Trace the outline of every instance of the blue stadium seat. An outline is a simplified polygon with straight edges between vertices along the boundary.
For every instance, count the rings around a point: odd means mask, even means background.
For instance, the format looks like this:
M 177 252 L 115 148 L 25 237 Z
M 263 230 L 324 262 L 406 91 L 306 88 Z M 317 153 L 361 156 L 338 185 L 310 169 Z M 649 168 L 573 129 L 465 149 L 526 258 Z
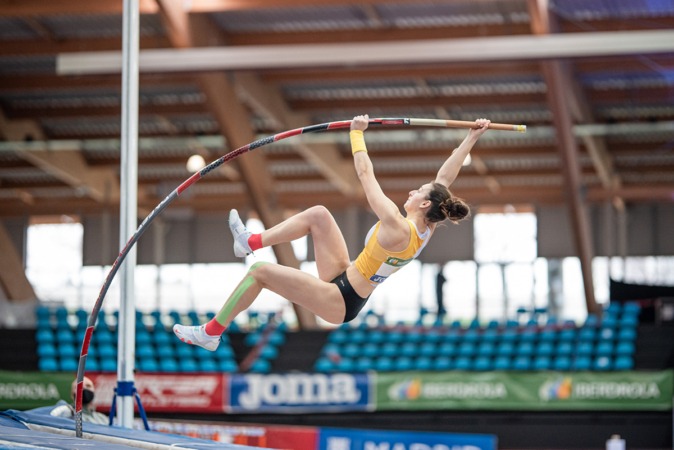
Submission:
M 75 342 L 75 335 L 73 331 L 69 328 L 58 328 L 54 337 L 56 342 L 58 346 L 65 345 L 73 345 Z
M 88 356 L 86 360 L 85 367 L 87 371 L 95 372 L 99 372 L 100 370 L 100 364 L 97 358 L 91 357 Z
M 550 356 L 546 355 L 537 355 L 534 359 L 532 366 L 532 370 L 541 371 L 550 370 L 552 367 L 552 361 Z
M 314 371 L 321 373 L 327 373 L 333 371 L 335 367 L 333 362 L 329 358 L 325 357 L 321 357 L 316 360 L 314 367 Z
M 637 337 L 637 333 L 635 328 L 629 327 L 625 328 L 621 328 L 618 333 L 618 340 L 621 341 L 635 341 Z
M 198 367 L 198 371 L 208 373 L 213 373 L 218 372 L 218 364 L 212 359 L 205 360 L 207 359 L 203 360 L 199 360 L 197 361 Z
M 450 357 L 448 356 L 437 356 L 433 362 L 433 366 L 432 369 L 436 371 L 447 371 L 451 369 L 452 367 L 452 361 Z
M 533 341 L 523 341 L 518 345 L 515 351 L 515 355 L 518 356 L 527 356 L 529 357 L 533 355 L 535 350 L 534 346 Z
M 336 329 L 331 332 L 328 337 L 328 342 L 339 344 L 345 343 L 348 339 L 348 335 L 347 332 L 341 329 Z
M 194 358 L 183 358 L 178 360 L 178 371 L 188 373 L 199 372 L 199 366 Z
M 442 342 L 438 347 L 437 351 L 437 355 L 439 356 L 443 356 L 450 357 L 455 355 L 456 353 L 456 346 L 454 343 L 450 342 Z
M 268 343 L 269 343 L 276 346 L 282 346 L 285 342 L 286 341 L 285 332 L 280 330 L 274 330 L 268 337 Z
M 498 329 L 494 328 L 489 328 L 483 332 L 482 335 L 482 342 L 486 342 L 494 344 L 498 341 L 500 337 L 500 333 Z
M 575 352 L 578 355 L 586 356 L 591 355 L 594 351 L 594 346 L 592 342 L 588 341 L 581 341 L 576 345 Z
M 635 314 L 639 314 L 641 310 L 641 305 L 637 302 L 626 302 L 623 306 L 623 315 Z
M 383 356 L 392 357 L 396 357 L 398 354 L 398 349 L 396 344 L 392 342 L 386 342 L 382 345 L 381 350 L 381 355 Z
M 479 371 L 489 371 L 494 369 L 493 361 L 492 361 L 491 357 L 487 356 L 477 356 L 473 362 L 472 370 Z
M 117 368 L 117 366 L 116 359 L 99 359 L 100 363 L 100 370 L 103 372 L 116 372 Z
M 185 344 L 180 344 L 175 347 L 174 355 L 177 359 L 188 358 L 193 358 L 196 346 Z
M 571 342 L 563 341 L 558 343 L 555 352 L 558 355 L 563 355 L 567 356 L 572 354 L 574 351 L 574 346 Z
M 633 341 L 622 341 L 617 343 L 615 351 L 616 356 L 620 357 L 621 356 L 630 356 L 634 354 L 636 347 Z
M 472 366 L 472 362 L 470 357 L 464 356 L 458 356 L 454 362 L 453 368 L 456 370 L 465 371 L 471 370 Z
M 57 354 L 56 347 L 54 344 L 48 343 L 40 343 L 37 348 L 37 355 L 41 358 L 55 358 Z
M 616 301 L 612 301 L 607 305 L 605 309 L 605 313 L 611 313 L 609 314 L 619 315 L 622 311 L 623 307 L 622 303 Z
M 506 328 L 501 334 L 500 339 L 501 343 L 514 343 L 519 340 L 519 334 L 517 329 L 515 328 Z
M 534 353 L 538 356 L 551 356 L 555 351 L 553 343 L 550 341 L 541 341 L 538 345 Z
M 265 346 L 260 349 L 259 357 L 262 358 L 269 360 L 272 360 L 277 358 L 279 353 L 278 348 L 272 345 L 268 344 L 265 345 Z
M 557 331 L 553 329 L 545 329 L 539 332 L 539 342 L 542 343 L 547 343 L 551 344 L 557 340 Z
M 72 342 L 67 344 L 59 344 L 57 347 L 57 353 L 59 358 L 73 358 L 79 355 L 79 351 Z
M 380 344 L 386 341 L 386 335 L 383 331 L 374 329 L 368 332 L 367 341 L 367 342 L 377 345 L 375 344 Z
M 476 352 L 476 347 L 474 343 L 470 342 L 462 342 L 459 346 L 457 350 L 457 355 L 460 357 L 472 357 Z
M 619 320 L 619 326 L 622 327 L 635 327 L 638 325 L 639 321 L 638 314 L 631 314 L 629 315 L 623 315 Z
M 515 347 L 513 343 L 509 342 L 505 341 L 507 342 L 502 342 L 498 345 L 496 353 L 499 355 L 503 356 L 507 356 L 509 357 L 515 354 Z
M 355 329 L 357 330 L 354 330 L 350 333 L 348 341 L 355 344 L 360 344 L 366 342 L 368 333 L 363 330 L 359 329 Z
M 173 358 L 163 357 L 158 361 L 159 367 L 160 372 L 174 373 L 179 371 L 179 366 L 177 361 Z
M 143 372 L 159 372 L 159 364 L 155 358 L 142 358 L 139 362 L 138 369 Z
M 159 348 L 165 345 L 170 345 L 177 341 L 177 338 L 173 334 L 166 331 L 162 328 L 163 329 L 155 329 L 152 335 L 152 340 L 155 345 Z
M 462 343 L 468 343 L 473 344 L 477 343 L 480 339 L 481 335 L 478 328 L 468 328 L 470 329 L 466 330 L 462 337 Z
M 495 354 L 496 350 L 496 346 L 491 342 L 483 342 L 479 344 L 477 351 L 477 355 L 490 357 Z
M 578 355 L 574 360 L 572 366 L 574 370 L 581 371 L 586 371 L 591 369 L 592 365 L 592 360 L 590 356 Z
M 610 356 L 613 354 L 614 350 L 613 342 L 611 341 L 600 341 L 597 345 L 595 350 L 595 354 L 598 356 Z
M 431 342 L 425 342 L 421 343 L 418 350 L 420 356 L 431 357 L 435 356 L 437 352 L 437 348 L 435 344 Z
M 413 358 L 406 356 L 400 356 L 394 360 L 394 371 L 409 371 L 413 369 Z
M 613 359 L 609 356 L 598 356 L 593 360 L 592 365 L 592 369 L 596 371 L 607 371 L 613 369 Z
M 95 353 L 97 357 L 101 359 L 101 360 L 106 359 L 116 359 L 117 355 L 117 348 L 110 344 L 104 344 L 102 345 L 98 345 L 93 353 Z
M 523 329 L 520 335 L 520 340 L 521 342 L 532 343 L 532 344 L 538 341 L 539 337 L 539 333 L 536 328 L 532 327 L 528 327 L 528 328 Z
M 414 361 L 414 365 L 413 369 L 417 371 L 428 371 L 432 370 L 433 366 L 433 359 L 427 356 L 421 356 L 415 359 Z
M 526 371 L 531 369 L 531 360 L 529 356 L 521 355 L 516 355 L 512 363 L 512 369 L 518 371 Z
M 418 353 L 418 347 L 416 343 L 410 342 L 404 342 L 399 349 L 399 354 L 403 356 L 413 357 L 417 355 Z
M 552 367 L 553 370 L 562 371 L 566 371 L 571 370 L 572 362 L 571 358 L 567 355 L 559 355 L 553 360 Z
M 59 370 L 65 372 L 73 372 L 77 371 L 78 367 L 78 363 L 77 359 L 73 358 L 61 358 L 59 362 Z
M 357 358 L 355 362 L 354 368 L 356 372 L 366 372 L 374 370 L 374 360 L 369 357 L 362 356 Z
M 624 355 L 620 355 L 616 357 L 614 364 L 614 370 L 618 371 L 627 370 L 632 370 L 634 366 L 634 359 L 630 356 Z
M 561 342 L 573 342 L 576 340 L 578 332 L 576 328 L 566 328 L 561 330 L 558 334 L 558 341 Z
M 600 329 L 597 337 L 599 341 L 610 341 L 616 338 L 617 337 L 617 333 L 616 329 L 612 327 L 608 327 L 604 326 L 604 327 Z
M 226 373 L 233 373 L 238 371 L 238 366 L 236 362 L 233 358 L 230 358 L 226 359 L 222 359 L 217 362 L 219 371 Z
M 394 366 L 392 358 L 385 356 L 376 359 L 374 363 L 374 370 L 381 372 L 389 372 L 393 371 Z
M 269 373 L 271 370 L 271 364 L 268 360 L 259 358 L 261 359 L 259 359 L 255 360 L 250 367 L 249 371 L 252 373 Z
M 337 371 L 342 372 L 348 373 L 349 372 L 353 372 L 355 369 L 355 364 L 353 359 L 344 357 L 345 358 L 342 358 L 337 362 L 336 367 Z
M 36 341 L 38 346 L 44 343 L 54 344 L 55 338 L 53 331 L 49 328 L 38 328 L 36 334 Z
M 57 361 L 55 357 L 42 357 L 38 359 L 38 367 L 40 371 L 54 372 L 58 371 L 58 365 Z
M 509 356 L 499 355 L 494 359 L 493 368 L 494 370 L 501 371 L 506 371 L 511 369 L 511 360 Z
M 154 359 L 156 355 L 154 347 L 150 345 L 146 344 L 144 345 L 140 345 L 136 347 L 136 356 L 141 359 Z
M 587 342 L 592 342 L 596 339 L 597 332 L 596 328 L 586 326 L 580 329 L 578 335 L 578 341 Z
M 349 358 L 356 358 L 361 355 L 361 348 L 362 347 L 357 344 L 353 343 L 347 343 L 346 345 L 341 348 L 340 354 Z

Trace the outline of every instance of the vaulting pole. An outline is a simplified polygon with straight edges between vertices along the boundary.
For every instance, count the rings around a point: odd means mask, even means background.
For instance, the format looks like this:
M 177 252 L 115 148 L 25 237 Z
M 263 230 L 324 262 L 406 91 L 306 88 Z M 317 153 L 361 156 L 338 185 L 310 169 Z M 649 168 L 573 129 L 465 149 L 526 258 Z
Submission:
M 82 437 L 81 409 L 82 387 L 84 374 L 84 370 L 90 342 L 99 312 L 106 294 L 119 268 L 153 220 L 179 196 L 192 185 L 220 166 L 248 152 L 268 144 L 298 135 L 349 128 L 352 120 L 346 120 L 307 126 L 286 131 L 270 136 L 262 138 L 231 151 L 222 156 L 191 176 L 176 188 L 156 206 L 154 210 L 145 218 L 128 240 L 118 255 L 105 279 L 93 308 L 82 344 L 77 375 L 78 387 L 76 397 L 76 437 Z M 399 118 L 377 118 L 369 120 L 370 125 L 387 126 L 411 126 L 457 128 L 475 128 L 474 122 L 431 119 Z M 509 131 L 526 132 L 526 125 L 502 124 L 490 123 L 490 129 Z M 127 369 L 132 367 L 135 358 L 131 358 L 130 365 Z M 133 379 L 132 371 L 129 379 Z M 133 98 L 137 101 L 137 95 Z M 137 114 L 137 102 L 135 106 Z M 133 345 L 133 339 L 129 342 Z M 135 312 L 133 318 L 135 323 Z M 133 413 L 133 402 L 131 406 Z

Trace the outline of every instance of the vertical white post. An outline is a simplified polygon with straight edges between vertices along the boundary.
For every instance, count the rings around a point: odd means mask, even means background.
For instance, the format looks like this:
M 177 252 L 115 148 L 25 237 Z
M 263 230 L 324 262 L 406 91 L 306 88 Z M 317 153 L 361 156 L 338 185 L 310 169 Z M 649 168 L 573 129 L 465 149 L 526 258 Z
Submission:
M 138 88 L 139 22 L 138 0 L 123 0 L 123 42 L 122 99 L 121 150 L 120 245 L 122 249 L 137 229 L 137 197 L 138 123 Z M 135 312 L 134 273 L 136 265 L 136 246 L 130 250 L 122 267 L 118 346 L 118 363 L 117 367 L 118 385 L 117 409 L 118 425 L 125 428 L 132 428 L 134 415 L 134 397 L 127 392 L 120 394 L 121 386 L 133 385 L 135 357 Z

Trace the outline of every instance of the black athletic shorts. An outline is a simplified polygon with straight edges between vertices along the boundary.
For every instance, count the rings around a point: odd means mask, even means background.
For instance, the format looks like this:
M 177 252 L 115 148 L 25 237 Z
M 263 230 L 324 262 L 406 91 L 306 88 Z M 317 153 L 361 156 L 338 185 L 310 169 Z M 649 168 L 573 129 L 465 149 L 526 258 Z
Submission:
M 345 312 L 344 323 L 348 322 L 354 319 L 365 305 L 369 297 L 365 298 L 359 296 L 352 287 L 346 275 L 346 270 L 344 272 L 332 280 L 331 282 L 337 285 L 343 297 L 345 305 Z

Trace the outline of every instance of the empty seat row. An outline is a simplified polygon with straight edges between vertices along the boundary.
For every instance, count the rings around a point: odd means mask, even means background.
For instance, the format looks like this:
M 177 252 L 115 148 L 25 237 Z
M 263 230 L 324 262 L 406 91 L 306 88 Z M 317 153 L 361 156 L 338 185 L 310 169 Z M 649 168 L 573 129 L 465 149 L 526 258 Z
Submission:
M 434 358 L 422 356 L 416 358 L 407 356 L 389 357 L 384 356 L 375 358 L 362 357 L 333 359 L 326 357 L 322 357 L 317 360 L 314 369 L 318 372 L 364 372 L 372 370 L 380 372 L 419 371 L 448 371 L 453 370 L 476 371 L 543 371 L 547 370 L 564 371 L 586 371 L 629 370 L 633 368 L 634 363 L 632 356 L 621 356 L 616 358 L 605 356 L 592 357 L 588 356 L 559 356 L 555 357 L 547 356 L 530 357 L 524 356 L 509 357 L 505 356 L 490 357 L 484 356 L 471 357 L 461 356 L 453 358 L 446 356 Z

